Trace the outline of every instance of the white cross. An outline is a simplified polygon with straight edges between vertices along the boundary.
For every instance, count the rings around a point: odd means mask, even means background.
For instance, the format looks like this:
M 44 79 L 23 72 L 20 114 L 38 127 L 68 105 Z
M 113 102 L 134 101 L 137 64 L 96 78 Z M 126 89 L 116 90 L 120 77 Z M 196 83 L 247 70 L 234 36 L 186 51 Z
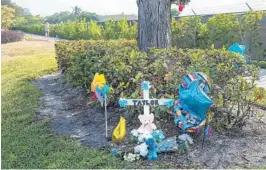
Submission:
M 144 113 L 145 115 L 150 114 L 150 106 L 159 106 L 157 105 L 172 107 L 174 103 L 174 100 L 172 99 L 150 99 L 149 96 L 150 83 L 148 81 L 144 81 L 141 86 L 141 87 L 143 91 L 143 99 L 128 99 L 120 98 L 119 101 L 120 107 L 133 106 L 144 106 Z

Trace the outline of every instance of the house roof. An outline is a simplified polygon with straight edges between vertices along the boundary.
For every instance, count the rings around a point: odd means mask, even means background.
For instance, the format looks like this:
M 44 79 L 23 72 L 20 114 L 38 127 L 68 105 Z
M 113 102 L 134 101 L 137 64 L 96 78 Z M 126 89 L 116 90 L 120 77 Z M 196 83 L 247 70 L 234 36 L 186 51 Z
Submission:
M 259 1 L 251 1 L 251 0 L 246 3 L 238 3 L 230 5 L 217 6 L 203 7 L 199 7 L 191 8 L 188 4 L 180 14 L 178 17 L 191 16 L 196 14 L 197 15 L 201 15 L 201 16 L 218 14 L 233 13 L 243 13 L 252 10 L 256 11 L 259 10 L 266 10 L 266 1 L 263 0 Z
M 111 19 L 113 19 L 115 21 L 119 21 L 124 17 L 129 21 L 136 21 L 138 20 L 138 16 L 136 15 L 131 15 L 120 14 L 116 15 L 105 15 L 99 16 L 99 22 L 105 22 Z

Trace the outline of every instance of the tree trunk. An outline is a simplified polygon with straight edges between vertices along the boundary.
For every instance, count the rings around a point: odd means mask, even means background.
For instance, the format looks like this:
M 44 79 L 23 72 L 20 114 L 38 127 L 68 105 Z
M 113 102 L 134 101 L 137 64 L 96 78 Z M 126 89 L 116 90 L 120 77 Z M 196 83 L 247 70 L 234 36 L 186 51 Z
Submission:
M 137 0 L 138 8 L 138 45 L 140 49 L 140 50 L 145 51 L 147 52 L 150 47 L 163 48 L 170 48 L 171 46 L 171 4 L 170 0 Z

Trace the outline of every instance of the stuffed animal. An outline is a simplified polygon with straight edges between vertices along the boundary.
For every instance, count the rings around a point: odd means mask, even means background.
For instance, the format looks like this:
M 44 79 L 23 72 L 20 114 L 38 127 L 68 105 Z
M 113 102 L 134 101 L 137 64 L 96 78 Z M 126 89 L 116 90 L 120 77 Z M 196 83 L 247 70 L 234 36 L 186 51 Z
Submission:
M 137 129 L 138 133 L 141 133 L 152 134 L 153 130 L 156 130 L 156 127 L 154 123 L 153 124 L 154 119 L 154 115 L 152 113 L 147 115 L 146 114 L 142 115 L 139 115 L 138 117 L 142 125 Z
M 148 147 L 148 154 L 147 159 L 150 160 L 157 160 L 158 158 L 156 150 L 156 144 L 153 138 L 150 138 L 145 141 L 145 142 Z

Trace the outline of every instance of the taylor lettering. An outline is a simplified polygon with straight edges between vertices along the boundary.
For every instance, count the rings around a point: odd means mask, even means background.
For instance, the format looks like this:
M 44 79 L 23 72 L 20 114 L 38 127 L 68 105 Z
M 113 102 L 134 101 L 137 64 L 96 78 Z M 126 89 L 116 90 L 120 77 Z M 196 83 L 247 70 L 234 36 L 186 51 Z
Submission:
M 159 105 L 159 100 L 132 100 L 135 107 L 136 106 L 142 106 L 146 105 L 151 106 Z

